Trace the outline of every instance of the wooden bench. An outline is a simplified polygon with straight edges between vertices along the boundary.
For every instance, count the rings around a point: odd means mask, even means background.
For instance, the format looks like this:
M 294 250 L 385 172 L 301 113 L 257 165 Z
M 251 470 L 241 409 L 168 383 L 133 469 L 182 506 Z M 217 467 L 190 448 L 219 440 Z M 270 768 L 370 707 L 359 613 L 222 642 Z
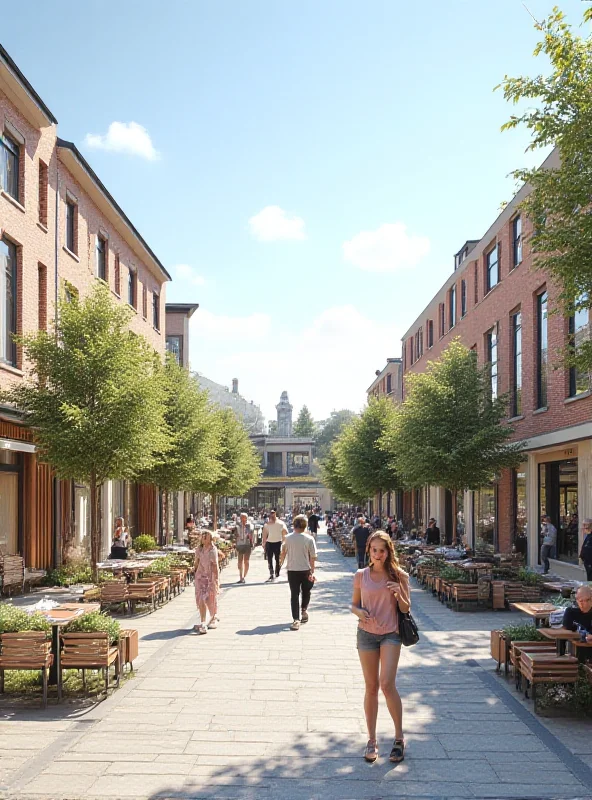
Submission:
M 466 603 L 471 603 L 478 604 L 478 588 L 477 584 L 456 584 L 452 584 L 451 600 L 451 604 L 454 604 L 456 611 L 459 611 L 460 606 Z
M 1 588 L 2 592 L 6 592 L 10 595 L 15 588 L 22 592 L 24 591 L 25 571 L 24 559 L 20 556 L 16 555 L 5 555 L 0 558 L 0 570 Z
M 125 612 L 131 611 L 129 591 L 127 581 L 122 581 L 114 580 L 103 584 L 100 589 L 100 598 L 101 608 L 105 607 L 109 608 L 113 606 L 123 606 Z
M 94 632 L 92 633 L 65 633 L 60 636 L 63 647 L 61 658 L 61 670 L 70 669 L 82 669 L 83 688 L 87 687 L 85 673 L 87 669 L 103 670 L 105 679 L 105 691 L 109 690 L 109 669 L 114 664 L 116 680 L 118 684 L 121 669 L 119 659 L 119 646 L 111 646 L 108 632 Z M 60 684 L 63 682 L 60 675 Z
M 42 675 L 43 695 L 43 708 L 47 707 L 49 669 L 52 665 L 54 657 L 51 651 L 51 641 L 44 632 L 31 631 L 18 633 L 5 633 L 0 636 L 0 693 L 4 693 L 5 687 L 5 670 L 40 670 Z
M 122 629 L 120 632 L 119 646 L 120 652 L 120 663 L 121 673 L 123 674 L 125 665 L 129 664 L 131 671 L 133 671 L 133 661 L 138 657 L 139 649 L 139 640 L 138 631 L 134 629 Z
M 536 713 L 536 688 L 540 683 L 562 684 L 575 683 L 578 679 L 578 670 L 579 664 L 578 659 L 570 656 L 558 656 L 551 653 L 532 653 L 522 651 L 520 661 L 520 671 L 526 681 L 525 696 L 528 696 L 528 688 L 530 687 L 535 711 Z

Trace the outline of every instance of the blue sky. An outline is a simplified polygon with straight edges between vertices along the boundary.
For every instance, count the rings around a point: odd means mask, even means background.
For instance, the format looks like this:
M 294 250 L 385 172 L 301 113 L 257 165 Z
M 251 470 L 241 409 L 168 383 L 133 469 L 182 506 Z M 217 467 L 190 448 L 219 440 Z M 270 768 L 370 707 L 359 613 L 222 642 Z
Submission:
M 453 269 L 453 255 L 468 238 L 480 238 L 514 190 L 509 171 L 528 162 L 525 133 L 499 133 L 510 112 L 500 92 L 491 91 L 504 75 L 535 74 L 545 66 L 530 56 L 537 40 L 532 21 L 521 0 L 427 0 L 418 4 L 393 0 L 251 0 L 87 1 L 56 0 L 43 4 L 12 4 L 4 11 L 1 41 L 59 120 L 59 135 L 76 143 L 176 280 L 167 286 L 167 300 L 200 302 L 191 327 L 191 367 L 224 384 L 238 376 L 242 393 L 271 417 L 282 390 L 287 389 L 296 411 L 306 402 L 317 419 L 340 407 L 360 408 L 375 370 L 400 352 L 400 337 Z M 549 12 L 554 1 L 530 0 L 525 4 L 537 18 Z M 566 0 L 560 5 L 578 25 L 584 3 Z

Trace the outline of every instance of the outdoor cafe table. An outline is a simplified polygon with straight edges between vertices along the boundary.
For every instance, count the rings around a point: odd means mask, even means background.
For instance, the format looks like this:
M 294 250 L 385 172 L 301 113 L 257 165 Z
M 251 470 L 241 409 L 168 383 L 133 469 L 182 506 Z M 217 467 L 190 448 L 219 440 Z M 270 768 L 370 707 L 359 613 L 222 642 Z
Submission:
M 452 561 L 451 564 L 454 568 L 459 569 L 468 573 L 473 576 L 474 583 L 477 581 L 478 573 L 481 571 L 491 571 L 493 566 L 491 563 L 484 562 L 462 563 Z
M 157 560 L 157 556 L 140 560 L 133 560 L 129 559 L 119 560 L 110 560 L 97 564 L 98 571 L 123 572 L 130 575 L 132 582 L 136 582 L 139 574 Z
M 562 627 L 560 628 L 539 628 L 539 631 L 545 638 L 556 641 L 557 655 L 560 656 L 565 655 L 566 651 L 566 647 L 568 643 L 579 645 L 580 634 Z M 588 647 L 592 646 L 592 642 L 588 643 L 581 643 L 581 647 Z
M 49 675 L 49 684 L 55 685 L 61 682 L 61 659 L 59 633 L 60 629 L 75 619 L 94 611 L 100 610 L 100 603 L 74 604 L 69 604 L 65 603 L 48 610 L 41 610 L 38 612 L 45 616 L 52 627 L 52 652 L 54 656 L 53 663 Z
M 547 621 L 548 624 L 549 615 L 557 609 L 552 603 L 525 603 L 519 602 L 510 604 L 511 608 L 527 615 L 535 620 L 535 626 L 538 628 L 543 621 Z

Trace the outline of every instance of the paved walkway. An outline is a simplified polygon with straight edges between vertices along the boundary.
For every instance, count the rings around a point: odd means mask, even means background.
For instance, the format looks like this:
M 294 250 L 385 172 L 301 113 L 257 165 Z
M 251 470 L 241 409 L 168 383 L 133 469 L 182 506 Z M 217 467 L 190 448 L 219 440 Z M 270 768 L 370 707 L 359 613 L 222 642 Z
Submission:
M 156 613 L 139 619 L 141 655 L 136 676 L 104 702 L 84 711 L 65 706 L 15 712 L 0 706 L 0 796 L 14 800 L 28 798 L 236 798 L 304 800 L 404 798 L 592 798 L 592 726 L 569 720 L 543 725 L 494 672 L 488 654 L 488 631 L 501 622 L 492 612 L 454 614 L 418 588 L 413 590 L 413 606 L 423 635 L 419 646 L 402 651 L 399 684 L 404 700 L 407 759 L 395 767 L 384 757 L 390 749 L 392 732 L 384 702 L 379 712 L 379 738 L 383 757 L 374 765 L 366 765 L 361 757 L 366 740 L 362 706 L 363 687 L 355 646 L 355 619 L 349 612 L 353 559 L 345 559 L 321 536 L 319 581 L 313 592 L 310 623 L 291 633 L 287 582 L 264 584 L 267 573 L 260 550 L 255 553 L 247 585 L 236 585 L 236 561 L 224 573 L 220 628 L 200 637 L 190 632 L 195 619 L 193 594 L 190 589 Z

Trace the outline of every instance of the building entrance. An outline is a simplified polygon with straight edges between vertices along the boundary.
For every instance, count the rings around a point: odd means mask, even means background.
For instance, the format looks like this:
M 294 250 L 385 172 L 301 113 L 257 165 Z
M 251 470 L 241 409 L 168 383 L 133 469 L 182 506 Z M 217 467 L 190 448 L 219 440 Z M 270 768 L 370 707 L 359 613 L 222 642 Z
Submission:
M 548 514 L 557 529 L 557 545 L 555 557 L 562 562 L 578 564 L 578 532 L 579 528 L 578 511 L 578 459 L 570 459 L 539 464 L 539 538 L 540 536 L 540 519 L 544 514 Z

